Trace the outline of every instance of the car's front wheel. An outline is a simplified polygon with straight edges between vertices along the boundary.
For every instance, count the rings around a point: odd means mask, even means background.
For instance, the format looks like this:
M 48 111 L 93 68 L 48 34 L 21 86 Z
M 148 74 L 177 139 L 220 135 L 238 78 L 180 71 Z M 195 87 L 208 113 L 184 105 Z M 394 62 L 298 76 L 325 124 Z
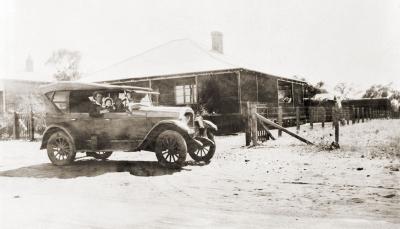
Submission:
M 178 168 L 182 167 L 186 159 L 187 149 L 186 142 L 182 135 L 175 131 L 168 130 L 163 132 L 157 137 L 156 141 L 155 152 L 158 160 L 160 164 L 166 167 L 171 168 Z
M 207 141 L 203 139 L 197 139 L 203 143 L 203 146 L 199 147 L 191 146 L 188 151 L 189 155 L 196 161 L 202 161 L 207 163 L 211 160 L 215 153 L 216 149 L 216 147 L 213 133 L 209 132 L 207 132 L 207 137 L 212 141 Z
M 63 165 L 67 165 L 74 161 L 76 154 L 75 147 L 71 139 L 62 131 L 57 131 L 51 135 L 47 142 L 47 153 L 50 160 L 54 165 L 63 166 Z
M 112 155 L 112 151 L 103 151 L 99 152 L 86 152 L 86 155 L 92 157 L 96 158 L 94 159 L 105 160 L 107 159 Z

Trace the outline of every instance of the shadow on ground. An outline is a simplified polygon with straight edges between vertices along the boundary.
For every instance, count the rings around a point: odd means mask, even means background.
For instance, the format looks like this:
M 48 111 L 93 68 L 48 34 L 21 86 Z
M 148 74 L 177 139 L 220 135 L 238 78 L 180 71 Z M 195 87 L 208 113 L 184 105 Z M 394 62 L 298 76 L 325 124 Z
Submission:
M 155 176 L 170 175 L 176 172 L 180 172 L 182 169 L 169 169 L 161 166 L 158 162 L 146 161 L 117 161 L 109 160 L 105 161 L 91 160 L 80 160 L 82 161 L 77 161 L 70 165 L 66 166 L 57 166 L 47 163 L 29 166 L 11 170 L 3 171 L 0 172 L 0 176 L 11 177 L 20 177 L 43 178 L 56 178 L 65 179 L 81 177 L 94 177 L 109 173 L 122 172 L 128 172 L 132 175 L 139 176 Z

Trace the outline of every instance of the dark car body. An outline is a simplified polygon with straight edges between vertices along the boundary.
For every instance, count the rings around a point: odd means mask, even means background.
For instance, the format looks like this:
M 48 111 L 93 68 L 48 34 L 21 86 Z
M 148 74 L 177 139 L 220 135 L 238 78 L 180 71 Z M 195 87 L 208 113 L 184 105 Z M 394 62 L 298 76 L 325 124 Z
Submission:
M 155 142 L 160 133 L 166 130 L 171 130 L 180 134 L 185 140 L 188 147 L 193 145 L 197 147 L 203 144 L 195 138 L 197 133 L 196 128 L 194 114 L 193 110 L 188 107 L 161 107 L 149 105 L 140 107 L 136 109 L 128 111 L 128 110 L 105 113 L 95 117 L 91 115 L 89 109 L 91 102 L 89 98 L 95 91 L 116 98 L 130 92 L 137 93 L 143 93 L 151 103 L 151 97 L 159 93 L 154 92 L 149 88 L 88 83 L 72 82 L 62 82 L 48 85 L 41 87 L 47 106 L 46 120 L 47 128 L 44 133 L 41 149 L 45 149 L 49 138 L 52 134 L 58 131 L 64 132 L 71 139 L 75 152 L 119 151 L 135 151 L 142 150 L 155 151 Z M 216 131 L 217 127 L 209 121 L 204 121 L 208 130 Z

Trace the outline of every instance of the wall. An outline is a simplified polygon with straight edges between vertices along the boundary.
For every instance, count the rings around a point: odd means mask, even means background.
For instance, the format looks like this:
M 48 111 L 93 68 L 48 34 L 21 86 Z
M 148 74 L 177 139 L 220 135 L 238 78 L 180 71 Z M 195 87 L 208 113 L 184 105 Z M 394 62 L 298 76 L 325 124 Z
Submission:
M 188 77 L 186 78 L 173 78 L 165 79 L 151 80 L 151 87 L 154 91 L 158 91 L 160 94 L 158 97 L 158 101 L 159 105 L 172 106 L 176 106 L 175 95 L 175 86 L 180 85 L 188 85 L 195 84 L 195 77 Z M 147 80 L 145 81 L 141 81 L 123 84 L 123 85 L 127 85 L 145 87 L 149 87 L 150 85 L 149 81 Z
M 238 77 L 239 71 L 227 73 L 210 73 L 206 75 L 202 74 L 197 76 L 198 99 L 198 103 L 207 104 L 210 114 L 205 117 L 215 122 L 219 127 L 222 132 L 230 133 L 243 130 L 243 118 L 240 114 L 240 103 L 239 96 L 243 105 L 247 101 L 267 104 L 272 107 L 278 107 L 278 91 L 277 87 L 278 77 L 251 71 L 242 70 L 240 73 L 240 96 L 238 88 Z M 151 85 L 152 89 L 159 92 L 159 105 L 176 106 L 175 95 L 175 85 L 187 85 L 196 83 L 196 77 L 175 76 L 177 78 L 170 78 L 151 80 Z M 301 85 L 294 84 L 293 88 L 294 98 L 295 105 L 300 105 L 303 97 L 303 89 Z M 126 85 L 149 87 L 149 81 L 145 80 L 139 82 L 123 84 Z M 198 107 L 197 104 L 190 104 L 195 111 Z
M 221 113 L 219 114 L 228 113 L 236 113 L 240 112 L 238 94 L 238 88 L 237 73 L 211 74 L 207 75 L 201 75 L 197 76 L 198 85 L 197 86 L 198 90 L 197 94 L 198 96 L 197 103 L 193 104 L 189 104 L 192 108 L 196 109 L 199 102 L 210 104 L 210 112 Z M 185 77 L 151 80 L 151 88 L 160 93 L 158 99 L 159 105 L 173 106 L 177 106 L 175 99 L 175 85 L 192 85 L 196 84 L 196 76 L 192 77 Z M 149 80 L 126 83 L 123 84 L 125 85 L 148 87 L 149 85 Z
M 257 84 L 257 80 L 258 76 L 254 73 L 243 71 L 240 74 L 240 81 L 241 87 L 240 85 L 241 91 L 241 98 L 242 102 L 246 102 L 248 101 L 253 102 L 257 102 L 258 101 L 258 97 L 257 92 L 258 91 Z
M 228 73 L 201 75 L 197 75 L 198 89 L 198 102 L 210 104 L 210 113 L 214 112 L 219 114 L 230 113 L 240 113 L 240 102 L 239 100 L 237 72 Z M 262 103 L 274 107 L 278 107 L 278 91 L 277 87 L 278 77 L 250 71 L 240 71 L 240 80 L 241 100 L 243 105 L 246 101 Z M 176 106 L 175 95 L 175 85 L 196 84 L 196 77 L 186 77 L 182 77 L 151 80 L 151 85 L 152 89 L 160 93 L 158 100 L 160 105 Z M 303 106 L 303 86 L 297 83 L 293 83 L 293 95 L 294 106 Z M 126 85 L 149 87 L 150 85 L 149 80 L 130 83 Z M 195 108 L 196 104 L 190 105 Z M 292 108 L 293 104 L 289 104 Z

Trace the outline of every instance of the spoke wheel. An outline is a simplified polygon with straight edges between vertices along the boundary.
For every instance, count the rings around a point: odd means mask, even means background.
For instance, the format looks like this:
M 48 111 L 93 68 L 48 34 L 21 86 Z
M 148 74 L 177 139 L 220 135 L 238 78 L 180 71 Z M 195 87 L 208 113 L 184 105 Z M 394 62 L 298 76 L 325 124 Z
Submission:
M 157 158 L 160 164 L 166 167 L 171 168 L 181 168 L 186 159 L 187 149 L 186 143 L 183 137 L 179 133 L 175 131 L 168 130 L 161 133 L 158 137 L 156 141 L 156 145 L 155 149 Z
M 202 139 L 198 139 L 204 144 L 202 147 L 194 148 L 196 147 L 189 147 L 189 155 L 196 161 L 203 161 L 208 163 L 211 160 L 215 153 L 216 147 L 214 139 L 214 135 L 210 132 L 207 133 L 208 138 L 214 142 L 214 144 L 209 145 L 208 141 L 202 141 Z
M 75 158 L 76 154 L 75 147 L 72 142 L 70 138 L 63 132 L 62 131 L 58 131 L 54 133 L 53 133 L 48 140 L 47 145 L 47 150 L 48 156 L 51 162 L 55 165 L 66 165 L 71 163 Z
M 105 160 L 111 156 L 112 155 L 112 151 L 103 151 L 99 152 L 86 152 L 86 155 L 92 157 L 93 157 L 100 160 Z

